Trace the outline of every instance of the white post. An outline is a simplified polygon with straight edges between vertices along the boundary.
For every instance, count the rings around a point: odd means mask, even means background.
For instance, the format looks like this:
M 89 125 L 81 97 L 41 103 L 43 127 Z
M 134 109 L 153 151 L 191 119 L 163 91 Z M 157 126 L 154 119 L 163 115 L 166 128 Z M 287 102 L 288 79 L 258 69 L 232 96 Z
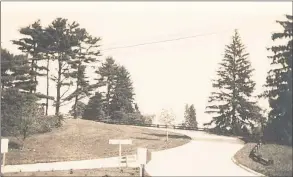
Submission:
M 5 162 L 6 156 L 5 157 L 6 153 L 3 153 L 3 161 L 2 166 L 5 166 Z
M 119 165 L 121 169 L 121 159 L 122 161 L 121 153 L 122 149 L 121 151 L 122 147 L 121 149 L 121 143 L 119 143 Z
M 167 142 L 168 140 L 168 129 L 166 127 L 167 138 Z
M 140 164 L 140 177 L 143 177 L 143 166 L 144 165 Z
M 6 153 L 8 152 L 8 148 L 9 140 L 7 139 L 1 139 L 1 152 L 3 155 L 2 162 L 1 166 L 5 166 Z
M 140 164 L 140 177 L 144 177 L 145 175 L 145 165 L 144 164 Z

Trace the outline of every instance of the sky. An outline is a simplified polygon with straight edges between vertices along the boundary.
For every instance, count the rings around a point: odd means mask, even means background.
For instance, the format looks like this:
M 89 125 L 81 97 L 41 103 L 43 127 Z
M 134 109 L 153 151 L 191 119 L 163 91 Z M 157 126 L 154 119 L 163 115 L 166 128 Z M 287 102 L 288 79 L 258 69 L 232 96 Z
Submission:
M 1 46 L 16 54 L 21 52 L 9 41 L 21 38 L 18 30 L 40 19 L 43 26 L 50 24 L 57 17 L 67 18 L 71 22 L 76 21 L 92 35 L 102 38 L 101 42 L 102 56 L 98 58 L 103 62 L 107 56 L 111 56 L 120 64 L 125 66 L 130 72 L 135 90 L 135 98 L 143 114 L 157 114 L 163 109 L 172 109 L 178 122 L 183 120 L 185 104 L 194 104 L 197 115 L 197 121 L 201 124 L 209 121 L 212 117 L 204 113 L 208 98 L 212 89 L 211 81 L 216 75 L 216 71 L 223 57 L 225 46 L 230 43 L 234 30 L 238 28 L 242 41 L 246 47 L 246 51 L 250 54 L 249 58 L 254 69 L 253 80 L 257 83 L 255 94 L 261 93 L 262 87 L 265 82 L 266 74 L 270 67 L 270 62 L 267 57 L 270 53 L 265 48 L 272 46 L 271 34 L 282 29 L 275 20 L 285 20 L 285 14 L 292 14 L 292 2 L 156 2 L 53 2 L 1 2 Z M 182 40 L 112 50 L 102 50 L 111 48 L 172 39 L 197 35 L 199 36 Z M 41 79 L 38 87 L 38 91 L 45 93 L 46 89 L 45 79 Z M 62 113 L 67 113 L 73 104 L 69 104 L 60 108 Z M 56 86 L 51 82 L 50 91 L 51 95 L 55 96 Z M 259 105 L 264 108 L 268 107 L 267 100 L 259 100 Z M 54 114 L 55 109 L 51 106 L 49 110 L 49 114 Z M 92 79 L 97 76 L 88 73 Z

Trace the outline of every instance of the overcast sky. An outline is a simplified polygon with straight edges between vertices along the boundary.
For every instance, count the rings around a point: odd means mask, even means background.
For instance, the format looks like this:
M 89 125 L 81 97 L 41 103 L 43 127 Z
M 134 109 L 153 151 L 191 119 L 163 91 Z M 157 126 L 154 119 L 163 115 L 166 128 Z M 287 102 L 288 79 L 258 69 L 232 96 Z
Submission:
M 135 89 L 136 99 L 140 108 L 143 113 L 156 113 L 163 108 L 173 108 L 178 121 L 183 119 L 184 103 L 193 104 L 197 111 L 197 116 L 200 123 L 209 121 L 210 117 L 204 113 L 211 90 L 211 81 L 215 76 L 215 72 L 224 53 L 224 47 L 231 42 L 231 37 L 235 28 L 239 29 L 240 35 L 250 54 L 250 59 L 255 70 L 253 78 L 257 83 L 256 88 L 256 94 L 260 92 L 262 86 L 265 82 L 266 73 L 269 68 L 269 61 L 266 57 L 270 54 L 265 48 L 272 45 L 271 36 L 272 32 L 282 29 L 275 21 L 284 19 L 286 14 L 292 14 L 292 2 L 55 2 L 1 2 L 1 37 L 2 47 L 14 53 L 19 53 L 16 47 L 11 44 L 10 40 L 21 38 L 17 29 L 29 25 L 39 18 L 44 26 L 49 24 L 57 17 L 67 18 L 70 22 L 75 21 L 85 28 L 94 36 L 102 38 L 101 44 L 103 49 L 149 42 L 172 39 L 189 36 L 200 35 L 199 37 L 176 41 L 115 50 L 106 50 L 102 52 L 101 60 L 108 56 L 112 56 L 118 63 L 124 65 L 131 74 Z M 42 79 L 38 90 L 45 93 L 46 84 Z M 71 105 L 61 107 L 61 111 L 67 113 Z M 55 86 L 52 82 L 50 91 L 54 96 Z M 260 106 L 267 107 L 266 101 L 259 101 Z M 49 113 L 54 113 L 52 106 Z

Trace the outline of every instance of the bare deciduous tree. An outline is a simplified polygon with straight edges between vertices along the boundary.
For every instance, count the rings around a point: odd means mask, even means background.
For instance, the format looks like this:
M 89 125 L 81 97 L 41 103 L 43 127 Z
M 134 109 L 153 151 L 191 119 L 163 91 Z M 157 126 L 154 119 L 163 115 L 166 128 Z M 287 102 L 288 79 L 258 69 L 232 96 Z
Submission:
M 166 137 L 167 137 L 166 141 L 168 141 L 168 134 L 169 134 L 168 130 L 168 126 L 172 125 L 174 123 L 175 119 L 175 115 L 171 109 L 169 110 L 165 109 L 164 108 L 161 112 L 159 119 L 160 122 L 166 125 Z

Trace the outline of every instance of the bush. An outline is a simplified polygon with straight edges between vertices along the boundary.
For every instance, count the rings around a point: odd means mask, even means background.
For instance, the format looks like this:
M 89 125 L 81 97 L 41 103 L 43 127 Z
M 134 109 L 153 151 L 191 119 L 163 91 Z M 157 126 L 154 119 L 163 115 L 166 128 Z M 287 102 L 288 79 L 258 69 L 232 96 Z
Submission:
M 37 120 L 40 116 L 37 102 L 38 98 L 34 94 L 26 93 L 22 93 L 15 89 L 7 89 L 2 92 L 1 103 L 1 122 L 2 128 L 1 130 L 4 136 L 11 136 L 20 137 L 24 140 L 30 135 L 35 132 L 35 127 Z
M 40 118 L 37 122 L 36 127 L 36 132 L 34 133 L 44 133 L 52 131 L 52 129 L 58 127 L 58 124 L 59 120 L 58 116 L 44 116 Z

